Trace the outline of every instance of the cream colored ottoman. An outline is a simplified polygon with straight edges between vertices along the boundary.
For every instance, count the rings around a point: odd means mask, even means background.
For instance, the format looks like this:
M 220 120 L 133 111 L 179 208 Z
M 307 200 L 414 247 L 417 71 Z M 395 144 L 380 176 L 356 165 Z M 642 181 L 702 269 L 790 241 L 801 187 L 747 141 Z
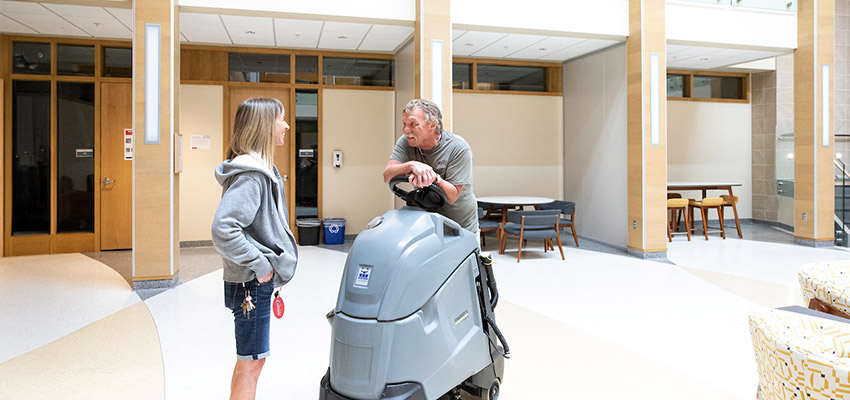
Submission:
M 765 400 L 811 400 L 850 399 L 850 357 L 850 324 L 779 310 L 764 309 L 751 312 L 749 316 L 749 324 L 758 370 L 760 392 L 758 398 Z
M 798 268 L 798 276 L 805 304 L 810 308 L 836 315 L 850 318 L 850 260 L 841 261 L 825 262 L 806 264 Z

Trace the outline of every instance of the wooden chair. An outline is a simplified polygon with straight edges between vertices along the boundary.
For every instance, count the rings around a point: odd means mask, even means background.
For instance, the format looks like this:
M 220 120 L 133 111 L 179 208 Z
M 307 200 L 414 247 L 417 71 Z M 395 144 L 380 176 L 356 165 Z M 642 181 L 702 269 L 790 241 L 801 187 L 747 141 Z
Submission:
M 482 249 L 486 245 L 485 232 L 496 231 L 497 233 L 497 241 L 501 236 L 501 226 L 500 222 L 499 222 L 484 218 L 485 213 L 482 207 L 478 207 L 479 228 L 481 244 Z
M 674 214 L 672 219 L 676 222 L 672 226 L 672 230 L 677 233 L 680 222 L 683 215 L 686 215 L 686 210 L 678 211 L 680 210 L 675 210 L 670 213 Z M 672 192 L 667 192 L 667 199 L 679 199 L 683 197 L 680 193 Z M 668 216 L 669 219 L 672 216 Z
M 570 227 L 576 246 L 579 247 L 579 245 L 575 228 L 575 215 L 576 203 L 574 202 L 556 200 L 551 203 L 543 204 L 538 207 L 542 210 L 560 210 L 562 215 L 559 219 L 559 226 L 562 228 Z M 569 216 L 569 219 L 568 219 L 563 216 Z
M 708 210 L 713 209 L 717 210 L 720 221 L 721 233 L 722 238 L 725 239 L 725 230 L 723 222 L 723 199 L 719 197 L 711 197 L 700 200 L 689 199 L 688 209 L 690 224 L 692 228 L 694 225 L 694 217 L 693 213 L 695 208 L 699 208 L 701 213 L 702 223 L 704 230 L 705 239 L 708 240 L 707 221 Z
M 526 211 L 509 211 L 507 215 L 507 222 L 502 230 L 500 242 L 500 253 L 503 253 L 506 245 L 506 236 L 509 234 L 519 237 L 519 244 L 517 262 L 520 261 L 522 249 L 523 241 L 527 239 L 544 239 L 544 252 L 547 251 L 551 239 L 556 239 L 558 244 L 562 259 L 565 259 L 560 238 L 559 220 L 560 214 L 560 210 L 528 210 Z
M 742 233 L 737 211 L 736 207 L 733 206 L 738 203 L 738 196 L 734 195 L 722 195 L 719 197 L 723 199 L 723 207 L 732 207 L 734 214 L 737 231 L 740 238 L 742 238 Z
M 672 243 L 671 223 L 677 222 L 677 218 L 671 218 L 671 213 L 677 216 L 681 214 L 678 212 L 685 213 L 689 205 L 689 199 L 679 198 L 668 198 L 667 203 L 668 216 L 667 227 L 668 241 Z M 685 218 L 687 236 L 689 241 L 691 240 L 690 231 L 691 230 L 688 218 Z

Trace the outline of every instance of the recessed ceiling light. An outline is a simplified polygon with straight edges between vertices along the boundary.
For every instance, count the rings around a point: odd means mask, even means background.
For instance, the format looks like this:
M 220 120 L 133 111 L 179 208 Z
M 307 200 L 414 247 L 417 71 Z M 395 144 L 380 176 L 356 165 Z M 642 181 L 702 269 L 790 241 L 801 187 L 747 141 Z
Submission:
M 347 39 L 347 36 L 343 35 L 340 35 L 336 38 L 343 40 Z
M 475 45 L 472 43 L 465 43 L 464 45 L 468 47 L 472 47 Z
M 244 32 L 247 34 L 250 35 L 253 35 L 257 33 L 254 31 L 249 30 Z

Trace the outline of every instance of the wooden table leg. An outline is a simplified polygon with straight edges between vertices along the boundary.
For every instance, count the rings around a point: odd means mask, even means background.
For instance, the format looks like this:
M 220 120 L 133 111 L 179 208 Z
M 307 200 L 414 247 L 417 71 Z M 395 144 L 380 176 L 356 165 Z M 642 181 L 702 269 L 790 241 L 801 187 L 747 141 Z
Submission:
M 499 254 L 504 254 L 504 247 L 503 249 L 504 244 L 503 244 L 506 239 L 506 235 L 504 229 L 506 224 L 507 206 L 503 204 L 502 209 L 502 217 L 500 233 L 500 239 L 499 244 L 500 242 Z

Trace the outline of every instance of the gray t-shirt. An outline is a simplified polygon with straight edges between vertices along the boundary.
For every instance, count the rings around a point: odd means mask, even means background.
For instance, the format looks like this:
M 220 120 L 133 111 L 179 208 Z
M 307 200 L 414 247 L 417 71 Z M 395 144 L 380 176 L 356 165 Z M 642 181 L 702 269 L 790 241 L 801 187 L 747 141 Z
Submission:
M 423 150 L 410 146 L 404 135 L 399 138 L 392 152 L 391 159 L 401 162 L 417 161 L 431 166 L 438 175 L 448 182 L 455 185 L 463 185 L 462 191 L 454 204 L 447 204 L 436 211 L 457 222 L 464 228 L 474 233 L 478 233 L 477 203 L 473 189 L 473 153 L 467 142 L 461 137 L 447 131 L 443 131 L 439 142 L 432 150 Z

